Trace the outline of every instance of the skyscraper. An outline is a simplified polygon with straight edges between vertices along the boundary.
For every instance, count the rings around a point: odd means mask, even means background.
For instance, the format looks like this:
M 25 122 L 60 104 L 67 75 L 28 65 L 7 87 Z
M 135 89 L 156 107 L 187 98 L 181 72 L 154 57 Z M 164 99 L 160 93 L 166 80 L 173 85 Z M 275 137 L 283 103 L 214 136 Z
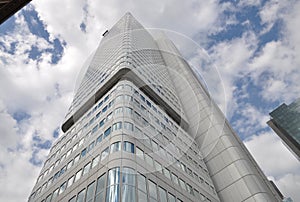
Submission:
M 108 31 L 103 34 L 103 38 L 78 88 L 62 128 L 65 133 L 53 146 L 30 196 L 29 201 L 79 201 L 114 201 L 157 201 L 161 202 L 190 201 L 229 201 L 280 201 L 280 197 L 259 168 L 241 141 L 231 128 L 222 113 L 213 101 L 188 64 L 180 55 L 174 44 L 164 35 L 156 39 L 128 12 Z
M 287 105 L 284 103 L 270 113 L 271 118 L 267 123 L 277 134 L 284 142 L 287 147 L 295 156 L 299 161 L 300 159 L 300 98 L 295 101 L 289 105 Z

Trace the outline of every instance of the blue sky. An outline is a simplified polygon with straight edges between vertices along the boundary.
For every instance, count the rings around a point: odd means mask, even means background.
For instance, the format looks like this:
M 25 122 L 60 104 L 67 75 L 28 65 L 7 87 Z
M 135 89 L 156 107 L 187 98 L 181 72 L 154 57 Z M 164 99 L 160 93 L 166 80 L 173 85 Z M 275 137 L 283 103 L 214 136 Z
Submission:
M 191 54 L 187 50 L 192 50 L 191 42 L 207 54 L 206 58 L 213 67 L 208 70 L 201 69 L 198 54 L 193 53 L 188 59 L 205 81 L 213 97 L 268 177 L 274 181 L 285 196 L 290 196 L 295 201 L 300 201 L 297 190 L 300 190 L 300 163 L 293 157 L 266 123 L 269 118 L 268 113 L 284 102 L 288 104 L 300 96 L 300 58 L 300 38 L 296 30 L 300 25 L 300 2 L 295 0 L 286 0 L 202 1 L 173 1 L 169 0 L 157 1 L 129 1 L 124 5 L 121 0 L 105 1 L 80 1 L 74 2 L 54 0 L 45 2 L 34 1 L 0 26 L 0 132 L 2 140 L 0 144 L 0 187 L 0 201 L 25 201 L 30 193 L 51 145 L 61 133 L 60 127 L 72 99 L 78 75 L 83 64 L 99 43 L 103 32 L 111 27 L 128 10 L 147 28 L 166 29 L 185 37 L 189 42 L 178 47 L 185 56 Z M 15 186 L 24 186 L 16 191 Z M 26 185 L 18 183 L 26 181 Z

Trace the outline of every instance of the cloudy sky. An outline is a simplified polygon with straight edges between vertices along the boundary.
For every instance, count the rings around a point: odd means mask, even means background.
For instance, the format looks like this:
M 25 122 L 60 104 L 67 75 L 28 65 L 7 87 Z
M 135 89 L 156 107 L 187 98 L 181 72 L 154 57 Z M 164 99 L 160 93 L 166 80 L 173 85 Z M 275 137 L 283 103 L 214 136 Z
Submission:
M 289 152 L 266 123 L 269 118 L 268 113 L 284 102 L 288 104 L 300 96 L 300 35 L 296 33 L 300 26 L 300 1 L 292 0 L 231 0 L 200 0 L 196 1 L 166 0 L 155 1 L 137 0 L 113 0 L 109 1 L 95 0 L 62 0 L 34 1 L 0 26 L 0 188 L 0 201 L 26 201 L 33 187 L 51 145 L 61 133 L 60 129 L 63 119 L 72 100 L 77 77 L 84 62 L 97 47 L 105 30 L 110 28 L 128 10 L 147 28 L 158 28 L 171 30 L 192 40 L 206 51 L 210 61 L 218 73 L 222 84 L 222 91 L 213 90 L 210 92 L 267 176 L 274 181 L 284 195 L 300 202 L 300 163 Z M 202 67 L 195 64 L 196 69 Z M 197 60 L 190 59 L 194 64 Z

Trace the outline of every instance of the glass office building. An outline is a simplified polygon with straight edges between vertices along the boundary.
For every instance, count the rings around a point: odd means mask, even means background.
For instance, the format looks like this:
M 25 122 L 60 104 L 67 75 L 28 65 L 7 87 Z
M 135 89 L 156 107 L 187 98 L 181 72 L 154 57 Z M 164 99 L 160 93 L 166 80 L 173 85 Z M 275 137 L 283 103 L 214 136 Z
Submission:
M 270 113 L 271 119 L 267 122 L 268 124 L 277 134 L 283 141 L 287 147 L 295 156 L 299 161 L 300 159 L 300 98 L 295 101 L 289 105 L 287 105 L 284 103 Z
M 48 202 L 52 201 L 89 202 L 97 201 L 112 202 L 190 202 L 209 201 L 213 202 L 224 201 L 232 202 L 239 201 L 281 201 L 280 196 L 269 182 L 241 141 L 231 128 L 222 113 L 212 100 L 188 64 L 180 55 L 174 44 L 165 35 L 155 39 L 130 13 L 126 13 L 110 30 L 105 32 L 98 48 L 95 53 L 77 90 L 70 108 L 62 127 L 64 133 L 52 147 L 30 196 L 28 201 L 37 201 Z

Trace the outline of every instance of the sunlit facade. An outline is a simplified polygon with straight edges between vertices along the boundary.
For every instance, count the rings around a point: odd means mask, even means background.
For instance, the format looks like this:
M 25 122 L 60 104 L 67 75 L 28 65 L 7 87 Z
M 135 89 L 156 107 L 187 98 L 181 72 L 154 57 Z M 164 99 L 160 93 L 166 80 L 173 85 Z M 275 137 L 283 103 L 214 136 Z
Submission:
M 236 134 L 231 129 L 222 113 L 212 100 L 172 42 L 164 36 L 154 39 L 131 14 L 127 12 L 104 36 L 77 90 L 62 129 L 65 133 L 52 147 L 31 194 L 28 200 L 45 202 L 58 201 L 81 202 L 85 201 L 126 202 L 142 201 L 158 202 L 245 201 L 280 201 L 280 198 Z

